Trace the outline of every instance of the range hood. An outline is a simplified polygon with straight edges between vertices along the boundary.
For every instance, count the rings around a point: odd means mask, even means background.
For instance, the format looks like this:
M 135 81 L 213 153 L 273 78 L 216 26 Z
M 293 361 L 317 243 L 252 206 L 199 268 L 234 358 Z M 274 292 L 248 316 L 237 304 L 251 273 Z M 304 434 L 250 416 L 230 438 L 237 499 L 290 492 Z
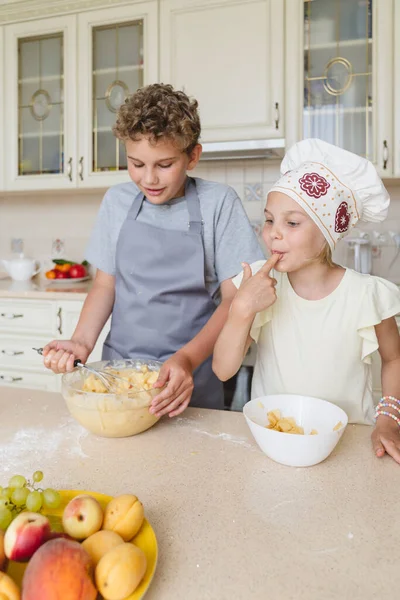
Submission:
M 285 152 L 285 138 L 274 139 L 239 141 L 213 142 L 202 144 L 203 150 L 200 161 L 216 160 L 249 159 L 282 159 Z

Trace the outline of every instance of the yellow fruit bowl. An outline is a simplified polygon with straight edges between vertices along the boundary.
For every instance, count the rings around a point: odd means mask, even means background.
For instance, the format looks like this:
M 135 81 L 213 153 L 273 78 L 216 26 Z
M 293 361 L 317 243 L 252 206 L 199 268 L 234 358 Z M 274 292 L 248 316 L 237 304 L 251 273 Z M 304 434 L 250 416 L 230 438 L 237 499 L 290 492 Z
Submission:
M 158 549 L 157 540 L 153 529 L 148 521 L 144 519 L 143 525 L 138 533 L 132 541 L 137 546 L 145 553 L 147 560 L 147 568 L 144 577 L 134 592 L 125 600 L 140 600 L 144 595 L 150 585 L 156 569 L 158 554 Z M 87 494 L 95 498 L 104 510 L 108 503 L 112 500 L 111 496 L 89 491 L 75 490 L 60 490 L 61 502 L 60 506 L 56 509 L 45 508 L 44 514 L 49 518 L 53 531 L 63 532 L 61 521 L 62 516 L 65 506 L 76 496 L 82 494 Z M 16 582 L 20 587 L 26 566 L 26 564 L 10 561 L 8 565 L 7 572 Z

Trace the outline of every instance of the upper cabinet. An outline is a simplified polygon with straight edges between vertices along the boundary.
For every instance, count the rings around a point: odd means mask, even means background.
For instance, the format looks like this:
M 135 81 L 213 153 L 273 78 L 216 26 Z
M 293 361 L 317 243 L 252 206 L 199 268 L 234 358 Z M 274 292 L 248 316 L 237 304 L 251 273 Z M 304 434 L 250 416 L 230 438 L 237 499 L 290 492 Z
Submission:
M 4 54 L 3 27 L 0 26 L 0 88 L 4 91 L 4 74 L 3 70 L 4 60 Z M 5 112 L 4 107 L 4 95 L 2 92 L 0 95 L 0 130 L 4 133 Z M 0 191 L 4 189 L 4 160 L 0 160 Z M 0 155 L 4 156 L 4 149 L 5 151 L 4 140 L 3 145 L 0 149 Z M 2 143 L 0 139 L 0 144 Z
M 287 0 L 287 94 L 291 93 L 291 81 L 294 95 L 289 102 L 296 103 L 291 113 L 288 105 L 287 141 L 289 145 L 298 139 L 310 137 L 317 137 L 366 157 L 374 163 L 382 176 L 391 177 L 394 171 L 394 133 L 393 79 L 394 75 L 393 54 L 394 37 L 393 32 L 394 10 L 393 0 Z M 301 57 L 302 63 L 297 62 L 295 67 L 291 64 L 295 56 Z M 294 67 L 301 75 L 293 73 Z
M 202 141 L 207 142 L 280 138 L 284 136 L 283 82 L 284 78 L 284 2 L 280 0 L 248 0 L 239 2 L 235 0 L 160 0 L 160 80 L 186 92 L 198 100 L 202 125 Z
M 158 80 L 158 11 L 157 0 L 151 0 L 127 6 L 93 10 L 70 16 L 63 16 L 5 26 L 5 43 L 7 47 L 5 109 L 6 118 L 5 128 L 7 144 L 5 185 L 7 190 L 32 190 L 83 187 L 104 187 L 127 180 L 126 160 L 122 144 L 113 136 L 112 129 L 118 108 L 127 96 L 141 86 Z
M 83 187 L 108 186 L 128 179 L 126 157 L 123 143 L 116 139 L 112 131 L 118 109 L 126 97 L 140 87 L 158 81 L 158 11 L 157 0 L 78 14 L 79 47 L 78 82 L 78 116 L 82 117 L 79 122 L 78 186 Z
M 394 99 L 394 110 L 395 114 L 394 133 L 394 142 L 395 146 L 394 151 L 394 176 L 400 178 L 400 3 L 398 0 L 395 2 L 394 23 L 394 41 L 395 45 L 394 50 L 394 84 L 395 88 Z
M 5 182 L 7 189 L 16 190 L 74 187 L 76 180 L 76 172 L 73 167 L 76 154 L 76 136 L 77 126 L 75 70 L 76 66 L 76 20 L 74 16 L 67 16 L 16 24 L 5 27 L 5 46 L 7 50 L 7 60 L 5 66 L 5 116 L 5 138 L 7 142 L 5 154 Z

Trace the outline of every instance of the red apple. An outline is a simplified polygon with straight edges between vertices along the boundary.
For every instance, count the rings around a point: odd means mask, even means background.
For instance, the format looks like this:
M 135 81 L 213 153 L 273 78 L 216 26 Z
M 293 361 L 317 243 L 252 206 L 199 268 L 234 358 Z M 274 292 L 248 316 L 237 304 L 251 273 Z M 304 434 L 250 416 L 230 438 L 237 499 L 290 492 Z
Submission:
M 103 511 L 98 501 L 90 495 L 79 495 L 74 498 L 68 503 L 63 512 L 62 521 L 64 531 L 72 537 L 79 540 L 84 539 L 101 529 L 103 519 Z
M 72 265 L 69 271 L 70 277 L 73 278 L 78 278 L 85 277 L 87 273 L 85 268 L 84 265 L 79 264 L 75 264 L 73 265 Z
M 34 553 L 48 538 L 50 534 L 50 523 L 46 516 L 37 513 L 27 512 L 21 512 L 10 524 L 6 531 L 4 539 L 4 550 L 7 557 L 12 560 L 22 562 L 29 560 Z

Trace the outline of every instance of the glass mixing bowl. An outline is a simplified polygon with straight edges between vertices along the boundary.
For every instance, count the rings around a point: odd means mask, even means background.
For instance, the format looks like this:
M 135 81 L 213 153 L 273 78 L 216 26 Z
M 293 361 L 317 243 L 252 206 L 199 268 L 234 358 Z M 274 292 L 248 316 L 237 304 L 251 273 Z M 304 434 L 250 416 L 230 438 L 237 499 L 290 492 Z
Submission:
M 121 393 L 99 393 L 82 390 L 85 381 L 90 374 L 83 369 L 76 369 L 62 376 L 62 393 L 71 414 L 82 426 L 92 433 L 104 437 L 125 437 L 135 435 L 149 429 L 160 419 L 149 413 L 149 407 L 153 398 L 163 390 L 161 388 L 139 391 L 131 390 Z M 151 371 L 159 371 L 162 366 L 162 362 L 146 359 L 127 359 L 121 360 L 101 361 L 87 364 L 95 369 L 101 370 L 108 369 L 123 371 L 140 371 L 144 365 Z

